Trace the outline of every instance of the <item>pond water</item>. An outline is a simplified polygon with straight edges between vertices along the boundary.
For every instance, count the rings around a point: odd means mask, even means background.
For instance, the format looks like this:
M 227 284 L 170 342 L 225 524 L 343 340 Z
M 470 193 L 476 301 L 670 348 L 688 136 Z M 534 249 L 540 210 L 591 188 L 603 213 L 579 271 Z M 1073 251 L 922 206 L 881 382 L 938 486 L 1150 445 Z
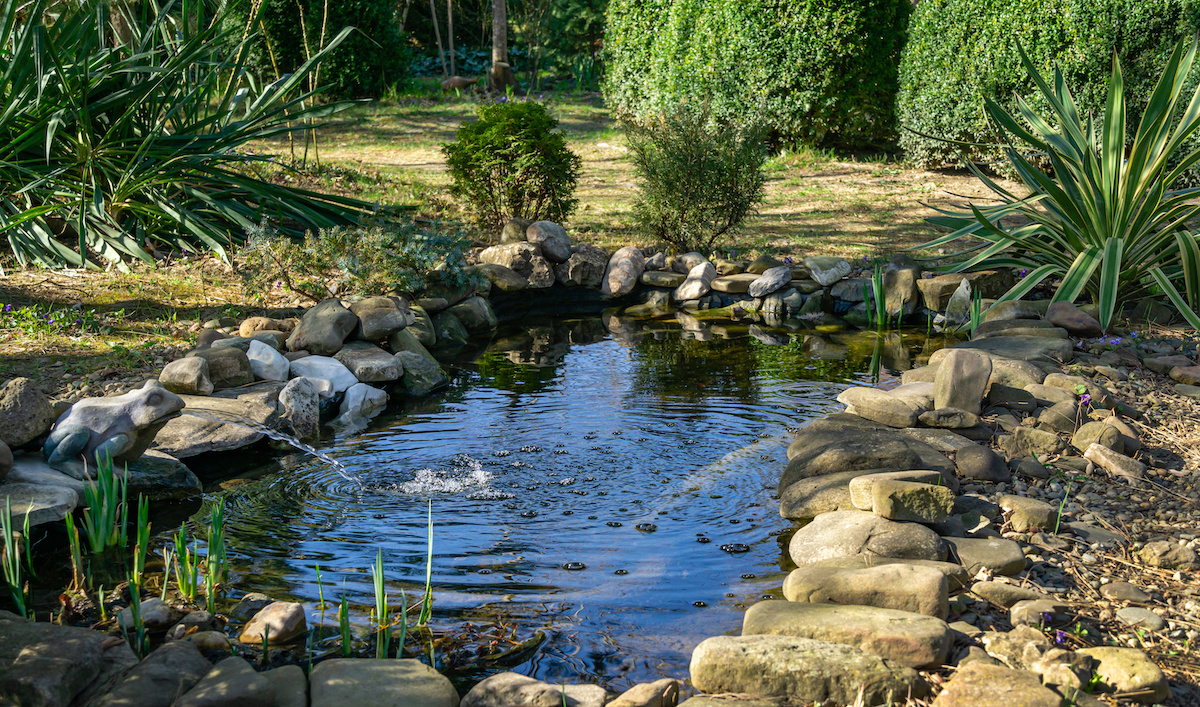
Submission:
M 386 412 L 364 433 L 322 447 L 364 483 L 360 489 L 312 457 L 296 454 L 269 461 L 233 484 L 225 482 L 231 569 L 236 592 L 256 591 L 309 605 L 314 654 L 336 650 L 337 611 L 318 612 L 319 595 L 334 603 L 345 594 L 362 632 L 374 601 L 370 567 L 381 548 L 392 603 L 421 596 L 425 580 L 428 514 L 433 526 L 432 588 L 436 662 L 456 679 L 467 682 L 499 667 L 473 665 L 472 652 L 460 645 L 476 631 L 524 640 L 542 630 L 547 639 L 532 656 L 504 666 L 548 681 L 595 682 L 615 692 L 642 681 L 686 674 L 692 648 L 707 636 L 738 631 L 746 606 L 778 595 L 790 564 L 784 547 L 791 524 L 780 518 L 774 495 L 791 430 L 838 407 L 834 397 L 848 384 L 899 370 L 929 345 L 921 335 L 881 336 L 834 327 L 790 331 L 682 318 L 641 322 L 611 318 L 528 322 L 503 326 L 486 349 L 464 352 L 451 365 L 451 385 L 439 395 Z

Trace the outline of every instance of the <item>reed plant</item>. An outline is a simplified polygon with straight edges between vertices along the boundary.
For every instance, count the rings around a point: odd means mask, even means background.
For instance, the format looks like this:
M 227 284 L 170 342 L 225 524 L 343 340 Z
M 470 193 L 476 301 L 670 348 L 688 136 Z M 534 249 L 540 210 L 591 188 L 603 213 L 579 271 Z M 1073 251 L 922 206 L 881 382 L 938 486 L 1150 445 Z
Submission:
M 375 616 L 377 628 L 376 658 L 382 659 L 387 657 L 390 641 L 390 619 L 386 593 L 382 549 L 378 549 L 375 564 L 372 569 L 375 598 Z
M 343 594 L 340 602 L 338 614 L 339 627 L 341 639 L 341 648 L 343 657 L 350 657 L 352 650 L 352 639 L 349 618 L 349 609 L 346 596 Z
M 97 458 L 97 473 L 94 481 L 89 479 L 84 491 L 86 507 L 83 512 L 84 530 L 92 553 L 98 555 L 111 547 L 127 547 L 127 513 L 126 508 L 128 469 L 123 476 L 116 473 L 111 455 Z
M 174 538 L 175 548 L 174 555 L 176 584 L 179 591 L 190 603 L 195 603 L 198 592 L 198 585 L 201 572 L 197 555 L 194 547 L 189 547 L 186 529 L 181 526 Z
M 12 528 L 12 518 L 11 499 L 6 497 L 5 502 L 5 510 L 0 519 L 0 533 L 3 537 L 3 552 L 2 561 L 4 577 L 17 612 L 23 617 L 28 617 L 25 596 L 25 589 L 21 566 L 22 558 L 21 544 L 14 535 Z
M 82 547 L 73 512 L 68 511 L 64 520 L 65 521 L 72 568 L 72 582 L 69 589 L 74 590 L 82 589 L 86 586 L 90 587 L 90 577 L 85 571 L 82 555 Z
M 227 578 L 227 554 L 225 534 L 224 499 L 220 499 L 212 508 L 207 526 L 207 552 L 205 566 L 205 585 L 206 607 L 210 613 L 215 613 L 215 602 L 218 586 L 226 582 Z
M 144 496 L 139 495 L 136 528 L 136 535 L 137 539 L 134 550 L 133 569 L 133 574 L 139 583 L 143 580 L 150 539 L 149 502 Z
M 140 585 L 136 577 L 129 575 L 128 586 L 130 598 L 129 604 L 134 640 L 130 642 L 129 627 L 125 626 L 123 620 L 119 618 L 122 630 L 136 655 L 140 658 L 144 658 L 149 652 L 149 644 L 146 629 L 141 614 L 141 606 Z
M 425 593 L 417 625 L 426 626 L 432 614 L 432 574 L 433 552 L 433 540 L 432 501 L 430 500 L 428 505 L 427 528 L 427 555 L 425 585 Z

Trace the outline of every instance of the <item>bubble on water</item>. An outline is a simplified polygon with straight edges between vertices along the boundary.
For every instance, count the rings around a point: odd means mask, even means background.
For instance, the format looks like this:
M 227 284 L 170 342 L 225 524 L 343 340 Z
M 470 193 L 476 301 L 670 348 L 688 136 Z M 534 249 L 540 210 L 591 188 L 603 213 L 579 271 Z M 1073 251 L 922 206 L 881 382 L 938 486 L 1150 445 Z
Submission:
M 694 601 L 693 606 L 700 608 L 704 608 L 708 606 L 706 602 L 702 601 Z
M 528 511 L 521 512 L 521 516 L 525 518 L 532 518 L 537 516 L 539 512 L 530 510 Z
M 480 461 L 467 456 L 454 459 L 448 468 L 424 468 L 416 471 L 412 480 L 396 485 L 393 490 L 399 493 L 418 496 L 425 496 L 459 494 L 468 494 L 472 499 L 489 500 L 512 498 L 511 495 L 499 492 L 491 486 L 492 475 L 483 466 Z
M 750 547 L 748 545 L 740 543 L 728 543 L 720 546 L 720 549 L 728 553 L 735 554 L 745 553 L 750 551 Z
M 510 456 L 513 452 L 506 450 L 498 450 L 493 452 L 493 456 L 498 457 L 505 457 Z
M 563 569 L 570 571 L 577 571 L 581 570 L 586 569 L 586 565 L 581 562 L 568 562 L 563 564 Z
M 769 594 L 762 594 L 764 595 L 760 595 L 760 599 L 767 600 L 773 600 L 777 598 L 773 595 Z
M 637 530 L 649 533 L 657 530 L 657 525 L 650 523 L 641 523 L 634 526 Z
M 753 579 L 757 576 L 753 573 L 745 573 L 741 574 L 741 579 Z
M 556 449 L 552 452 L 557 455 L 565 455 L 570 454 L 570 451 L 566 449 Z
M 562 514 L 566 516 L 569 516 L 574 514 L 574 510 L 567 510 L 562 512 Z
M 616 575 L 627 575 L 628 571 L 624 569 L 618 569 L 614 571 L 615 576 Z
M 613 528 L 622 527 L 622 523 L 617 521 L 607 521 L 606 525 Z
M 702 537 L 697 537 L 697 542 L 703 544 L 710 543 L 711 539 L 706 537 L 700 536 Z
M 477 573 L 483 575 L 491 574 L 493 570 L 485 568 L 480 568 Z
M 589 516 L 588 517 L 589 520 L 593 520 L 598 519 L 598 516 L 593 515 Z
M 520 451 L 524 453 L 532 453 L 544 451 L 542 447 L 537 445 L 525 445 L 520 448 Z

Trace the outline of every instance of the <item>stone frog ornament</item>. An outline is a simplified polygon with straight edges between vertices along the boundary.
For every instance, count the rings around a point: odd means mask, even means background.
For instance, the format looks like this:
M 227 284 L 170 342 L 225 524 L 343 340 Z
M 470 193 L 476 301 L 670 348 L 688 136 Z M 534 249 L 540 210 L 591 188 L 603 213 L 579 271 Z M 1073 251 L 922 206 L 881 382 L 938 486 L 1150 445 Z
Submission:
M 164 388 L 158 380 L 149 380 L 141 388 L 118 396 L 99 398 L 88 398 L 78 401 L 56 421 L 44 446 L 43 451 L 50 466 L 79 479 L 87 477 L 86 468 L 94 468 L 96 459 L 110 455 L 114 461 L 129 462 L 137 460 L 153 442 L 156 435 L 170 420 L 178 416 L 185 406 L 184 400 Z

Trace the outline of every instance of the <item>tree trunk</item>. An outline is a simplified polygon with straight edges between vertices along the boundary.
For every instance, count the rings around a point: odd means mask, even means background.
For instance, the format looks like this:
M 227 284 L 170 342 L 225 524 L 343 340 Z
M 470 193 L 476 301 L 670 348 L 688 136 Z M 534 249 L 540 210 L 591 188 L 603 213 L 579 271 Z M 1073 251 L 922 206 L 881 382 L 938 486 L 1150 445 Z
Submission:
M 447 38 L 447 44 L 449 52 L 450 64 L 450 74 L 453 76 L 457 75 L 455 56 L 454 33 L 453 6 L 452 0 L 447 0 L 448 27 Z
M 434 0 L 429 0 L 431 15 L 435 33 L 435 39 L 438 45 L 439 53 L 444 77 L 448 78 L 449 74 L 440 33 L 437 13 Z
M 493 63 L 489 82 L 491 90 L 504 91 L 513 84 L 514 79 L 512 70 L 508 63 L 507 52 L 507 37 L 508 27 L 506 5 L 505 0 L 493 0 L 492 55 Z

